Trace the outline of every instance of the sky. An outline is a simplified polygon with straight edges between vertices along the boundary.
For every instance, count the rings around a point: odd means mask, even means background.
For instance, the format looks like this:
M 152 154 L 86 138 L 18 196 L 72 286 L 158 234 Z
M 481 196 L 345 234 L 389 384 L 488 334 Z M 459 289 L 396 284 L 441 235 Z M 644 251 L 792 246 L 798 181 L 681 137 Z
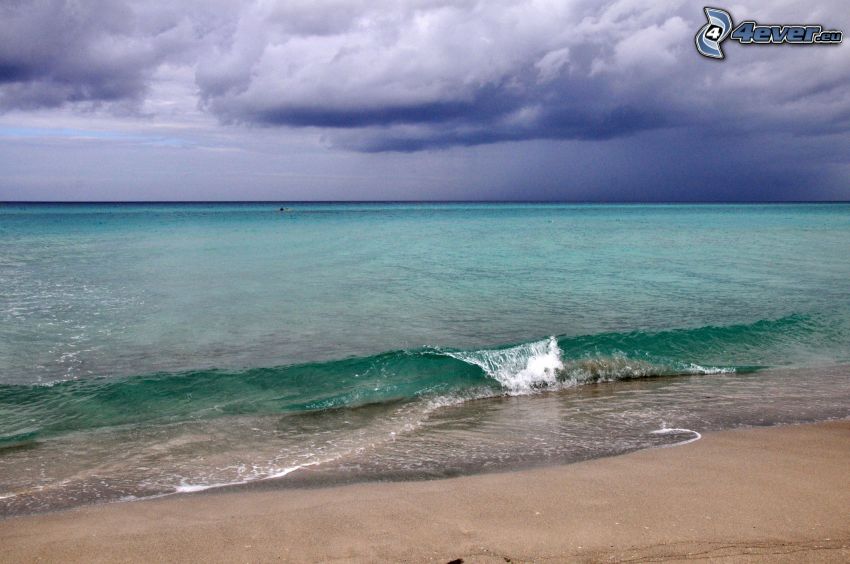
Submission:
M 0 201 L 335 200 L 767 201 L 850 200 L 850 46 L 745 46 L 726 40 L 722 62 L 700 56 L 693 37 L 706 22 L 702 3 L 680 0 L 447 1 L 443 0 L 0 0 Z M 762 24 L 814 24 L 850 32 L 850 13 L 844 0 L 712 2 L 730 12 L 735 22 L 755 20 Z

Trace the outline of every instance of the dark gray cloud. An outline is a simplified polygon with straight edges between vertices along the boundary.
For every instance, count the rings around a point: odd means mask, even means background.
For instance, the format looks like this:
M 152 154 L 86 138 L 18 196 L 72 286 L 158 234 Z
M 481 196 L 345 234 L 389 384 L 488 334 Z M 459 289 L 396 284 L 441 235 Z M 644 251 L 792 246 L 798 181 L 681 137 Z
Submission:
M 297 3 L 255 5 L 243 11 L 228 40 L 199 62 L 197 76 L 204 107 L 228 123 L 323 128 L 329 145 L 363 151 L 407 151 L 530 139 L 607 139 L 659 128 L 692 127 L 722 135 L 759 129 L 808 135 L 848 131 L 850 103 L 842 93 L 850 87 L 850 66 L 844 48 L 727 49 L 730 61 L 724 65 L 697 56 L 692 37 L 703 22 L 702 7 L 679 0 L 646 3 L 629 0 L 602 2 L 447 2 Z M 839 1 L 776 7 L 765 1 L 753 1 L 736 9 L 767 22 L 830 21 L 836 28 L 847 23 Z M 319 13 L 334 14 L 320 30 L 312 22 Z
M 30 109 L 61 106 L 76 103 L 121 103 L 140 100 L 146 95 L 151 77 L 158 67 L 166 62 L 183 60 L 193 46 L 198 22 L 193 20 L 191 11 L 184 12 L 175 7 L 169 8 L 165 5 L 149 9 L 142 3 L 133 4 L 117 0 L 87 0 L 81 1 L 59 0 L 13 0 L 0 3 L 0 109 Z
M 604 5 L 588 2 L 375 2 L 368 4 L 350 4 L 332 27 L 319 33 L 292 25 L 300 12 L 314 14 L 323 10 L 314 4 L 287 7 L 287 17 L 280 17 L 277 6 L 262 5 L 244 12 L 228 43 L 200 62 L 197 76 L 205 106 L 226 121 L 261 125 L 329 128 L 325 138 L 333 145 L 367 151 L 399 150 L 403 151 L 528 139 L 604 139 L 668 125 L 669 117 L 647 93 L 654 88 L 653 78 L 669 68 L 676 55 L 690 49 L 687 35 L 693 32 L 677 12 L 677 1 L 648 8 L 637 3 L 619 1 Z M 615 41 L 638 33 L 654 41 L 654 52 L 644 64 Z M 631 90 L 624 92 L 616 84 L 638 66 L 654 69 L 632 81 Z M 329 14 L 338 7 L 333 4 L 324 7 Z

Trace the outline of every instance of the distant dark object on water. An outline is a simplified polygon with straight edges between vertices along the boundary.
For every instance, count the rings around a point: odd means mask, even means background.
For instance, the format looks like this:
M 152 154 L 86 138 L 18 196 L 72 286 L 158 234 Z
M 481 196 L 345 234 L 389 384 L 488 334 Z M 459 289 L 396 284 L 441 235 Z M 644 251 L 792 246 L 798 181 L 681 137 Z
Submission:
M 282 212 L 292 212 L 293 210 L 294 209 L 290 208 L 281 207 L 279 211 Z

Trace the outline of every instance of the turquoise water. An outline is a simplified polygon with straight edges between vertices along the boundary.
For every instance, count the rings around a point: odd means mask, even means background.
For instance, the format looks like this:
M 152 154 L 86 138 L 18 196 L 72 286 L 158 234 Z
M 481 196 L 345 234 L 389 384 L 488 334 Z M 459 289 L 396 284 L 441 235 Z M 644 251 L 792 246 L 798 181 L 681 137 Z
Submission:
M 11 513 L 277 478 L 300 484 L 306 472 L 332 480 L 440 475 L 598 456 L 683 438 L 650 432 L 664 426 L 697 425 L 701 430 L 850 416 L 850 205 L 270 204 L 1 205 L 0 221 L 0 513 Z M 474 444 L 489 445 L 473 457 Z

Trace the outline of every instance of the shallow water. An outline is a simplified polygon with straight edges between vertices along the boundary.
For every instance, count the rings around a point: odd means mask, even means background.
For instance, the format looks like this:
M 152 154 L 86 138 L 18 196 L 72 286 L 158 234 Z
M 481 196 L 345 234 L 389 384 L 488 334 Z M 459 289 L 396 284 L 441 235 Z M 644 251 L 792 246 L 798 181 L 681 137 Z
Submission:
M 675 376 L 599 383 L 522 396 L 505 395 L 461 402 L 404 401 L 279 415 L 237 416 L 170 424 L 111 427 L 24 443 L 0 452 L 0 489 L 7 497 L 0 499 L 0 514 L 8 515 L 55 509 L 100 501 L 114 501 L 243 484 L 267 487 L 298 487 L 366 481 L 434 478 L 572 462 L 657 446 L 675 445 L 695 439 L 703 432 L 740 427 L 821 421 L 850 417 L 850 366 L 772 370 L 757 373 Z

